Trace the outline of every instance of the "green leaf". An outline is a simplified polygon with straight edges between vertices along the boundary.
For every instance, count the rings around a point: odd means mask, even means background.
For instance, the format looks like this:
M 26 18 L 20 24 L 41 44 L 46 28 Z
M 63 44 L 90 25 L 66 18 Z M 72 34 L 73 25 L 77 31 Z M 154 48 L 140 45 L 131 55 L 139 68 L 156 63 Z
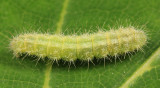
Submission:
M 160 84 L 160 24 L 159 26 L 160 20 L 159 12 L 160 6 L 160 1 L 156 0 L 1 0 L 0 3 L 0 87 L 5 88 L 59 88 L 120 88 L 118 87 L 125 88 L 159 88 Z M 34 61 L 38 58 L 31 56 L 16 58 L 16 59 L 8 47 L 11 38 L 22 33 L 31 32 L 54 33 L 63 33 L 69 35 L 75 33 L 80 34 L 88 32 L 94 32 L 98 31 L 98 27 L 108 30 L 111 28 L 116 28 L 120 26 L 127 26 L 130 25 L 143 29 L 147 32 L 148 36 L 148 42 L 143 49 L 144 52 L 139 51 L 130 55 L 120 57 L 115 61 L 114 56 L 111 63 L 110 59 L 105 61 L 105 68 L 103 59 L 98 61 L 89 62 L 89 68 L 88 66 L 88 62 L 75 61 L 76 68 L 73 64 L 69 65 L 70 63 L 61 61 L 52 65 L 46 62 L 42 61 Z

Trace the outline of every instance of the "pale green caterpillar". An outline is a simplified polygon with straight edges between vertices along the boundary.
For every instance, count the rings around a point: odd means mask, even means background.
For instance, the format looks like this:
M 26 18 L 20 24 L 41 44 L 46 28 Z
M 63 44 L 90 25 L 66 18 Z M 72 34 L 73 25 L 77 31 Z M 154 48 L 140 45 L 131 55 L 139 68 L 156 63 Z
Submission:
M 138 50 L 143 47 L 142 46 L 146 44 L 147 38 L 147 37 L 144 31 L 140 30 L 137 30 L 133 27 L 128 27 L 124 28 L 120 28 L 117 30 L 104 31 L 100 31 L 96 33 L 91 34 L 75 35 L 66 35 L 68 36 L 63 35 L 59 35 L 55 34 L 56 35 L 44 34 L 35 34 L 37 33 L 29 34 L 31 33 L 20 35 L 15 37 L 11 40 L 10 45 L 11 50 L 13 50 L 14 54 L 17 55 L 24 53 L 26 53 L 29 55 L 35 55 L 41 58 L 43 58 L 47 57 L 52 60 L 57 60 L 62 59 L 66 61 L 74 61 L 78 59 L 83 60 L 91 60 L 95 57 L 99 58 L 103 58 L 107 56 L 108 55 L 115 56 L 121 54 L 126 53 L 130 51 Z

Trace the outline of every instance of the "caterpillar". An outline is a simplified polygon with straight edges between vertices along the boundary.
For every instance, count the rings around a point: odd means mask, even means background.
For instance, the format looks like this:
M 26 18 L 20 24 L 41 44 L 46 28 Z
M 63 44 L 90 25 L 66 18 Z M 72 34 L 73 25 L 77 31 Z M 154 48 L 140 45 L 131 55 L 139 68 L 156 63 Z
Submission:
M 124 27 L 126 28 L 121 27 L 116 30 L 102 31 L 100 31 L 96 33 L 89 34 L 75 35 L 71 35 L 53 34 L 55 35 L 47 34 L 29 33 L 25 34 L 21 34 L 13 38 L 10 43 L 10 48 L 16 56 L 17 55 L 25 53 L 29 55 L 35 55 L 41 58 L 43 58 L 47 57 L 52 60 L 59 60 L 61 59 L 67 61 L 74 61 L 78 59 L 83 60 L 92 60 L 94 57 L 99 58 L 103 58 L 107 56 L 107 55 L 114 56 L 119 55 L 132 51 L 141 49 L 146 43 L 147 39 L 147 37 L 144 31 L 142 30 L 137 30 L 136 28 L 132 27 Z

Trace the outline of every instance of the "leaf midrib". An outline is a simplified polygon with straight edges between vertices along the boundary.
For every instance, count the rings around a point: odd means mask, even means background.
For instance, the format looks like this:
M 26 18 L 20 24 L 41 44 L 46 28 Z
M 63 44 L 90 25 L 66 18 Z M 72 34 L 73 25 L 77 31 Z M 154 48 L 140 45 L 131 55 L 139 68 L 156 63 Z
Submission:
M 130 84 L 133 84 L 136 79 L 140 76 L 144 74 L 145 72 L 149 71 L 157 66 L 154 67 L 152 66 L 151 65 L 158 55 L 159 55 L 160 51 L 160 47 L 153 53 L 152 54 L 147 60 L 148 61 L 145 61 L 132 75 L 119 87 L 122 88 L 129 88 Z
M 62 9 L 62 10 L 60 14 L 60 18 L 58 22 L 57 21 L 57 25 L 56 34 L 60 34 L 61 33 L 64 20 L 64 18 L 67 12 L 66 10 L 68 5 L 69 0 L 64 0 L 64 2 L 62 6 L 63 6 Z M 49 84 L 50 80 L 50 75 L 52 68 L 52 63 L 51 65 L 48 61 L 48 63 L 46 63 L 45 77 L 43 88 L 50 88 Z

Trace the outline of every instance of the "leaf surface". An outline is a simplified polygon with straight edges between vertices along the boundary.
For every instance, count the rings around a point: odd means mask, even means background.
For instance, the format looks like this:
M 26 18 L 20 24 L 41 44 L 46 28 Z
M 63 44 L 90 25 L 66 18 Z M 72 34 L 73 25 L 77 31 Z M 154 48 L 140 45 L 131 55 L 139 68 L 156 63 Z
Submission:
M 1 0 L 0 3 L 0 87 L 5 88 L 59 88 L 129 88 L 159 88 L 160 84 L 160 24 L 159 26 L 160 20 L 160 1 L 156 0 Z M 148 41 L 147 46 L 143 47 L 143 52 L 139 51 L 130 55 L 120 57 L 115 61 L 114 57 L 111 57 L 112 61 L 108 60 L 105 61 L 105 68 L 103 59 L 98 61 L 89 62 L 89 68 L 88 66 L 88 62 L 75 61 L 76 68 L 73 64 L 69 65 L 70 63 L 62 61 L 58 62 L 59 66 L 55 63 L 52 65 L 46 63 L 48 62 L 38 61 L 40 62 L 34 61 L 38 58 L 31 56 L 16 58 L 16 59 L 8 47 L 11 38 L 22 33 L 30 32 L 53 33 L 63 33 L 69 35 L 74 33 L 79 34 L 98 31 L 98 29 L 103 28 L 106 30 L 110 30 L 110 28 L 116 28 L 120 26 L 124 26 L 125 27 L 131 25 L 145 30 L 148 35 Z

